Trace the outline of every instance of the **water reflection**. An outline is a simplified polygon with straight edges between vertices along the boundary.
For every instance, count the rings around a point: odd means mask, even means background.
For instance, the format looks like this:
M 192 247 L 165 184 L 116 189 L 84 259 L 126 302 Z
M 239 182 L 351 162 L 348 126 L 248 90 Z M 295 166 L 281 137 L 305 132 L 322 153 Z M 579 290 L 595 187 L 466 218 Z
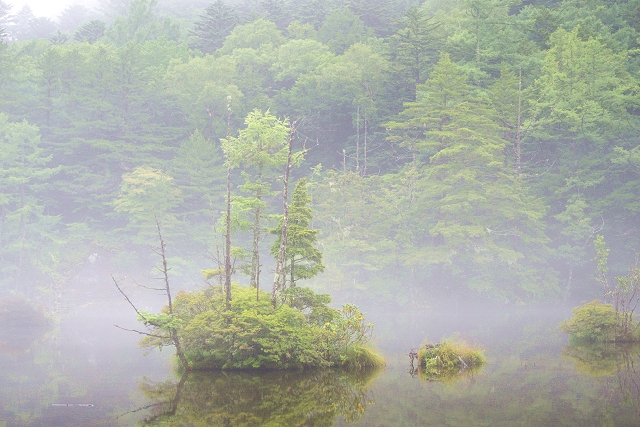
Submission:
M 154 383 L 143 380 L 138 387 L 151 403 L 145 406 L 152 414 L 141 424 L 145 426 L 174 425 L 253 426 L 332 426 L 336 417 L 341 417 L 350 423 L 357 422 L 373 400 L 369 387 L 377 373 L 361 376 L 330 370 L 320 370 L 306 373 L 282 372 L 273 372 L 261 374 L 245 373 L 200 372 L 187 374 L 178 382 L 168 382 Z
M 595 377 L 603 377 L 603 383 L 606 389 L 606 397 L 609 402 L 618 401 L 635 407 L 638 415 L 640 415 L 640 371 L 637 367 L 640 362 L 640 344 L 634 343 L 599 343 L 595 344 L 577 343 L 573 343 L 563 348 L 562 355 L 568 359 L 573 361 L 577 370 L 585 374 Z

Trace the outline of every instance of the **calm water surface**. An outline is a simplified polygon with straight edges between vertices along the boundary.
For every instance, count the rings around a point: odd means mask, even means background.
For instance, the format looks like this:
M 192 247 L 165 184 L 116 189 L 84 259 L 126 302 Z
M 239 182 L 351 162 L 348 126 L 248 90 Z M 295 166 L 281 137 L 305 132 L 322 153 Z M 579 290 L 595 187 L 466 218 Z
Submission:
M 557 330 L 557 323 L 568 317 L 569 307 L 469 307 L 377 313 L 369 309 L 369 317 L 376 325 L 377 343 L 389 362 L 384 371 L 360 379 L 340 372 L 272 373 L 257 375 L 242 373 L 196 373 L 180 378 L 171 373 L 170 349 L 145 356 L 137 347 L 138 335 L 114 328 L 114 323 L 127 328 L 137 327 L 131 309 L 107 284 L 86 297 L 70 296 L 71 303 L 53 330 L 4 330 L 0 332 L 0 426 L 128 426 L 145 425 L 168 426 L 349 426 L 640 426 L 639 348 L 583 348 L 568 346 L 566 337 Z M 444 384 L 424 381 L 409 374 L 408 350 L 419 345 L 425 338 L 435 341 L 455 333 L 485 348 L 488 364 L 481 373 Z M 149 310 L 158 308 L 161 300 L 147 302 Z

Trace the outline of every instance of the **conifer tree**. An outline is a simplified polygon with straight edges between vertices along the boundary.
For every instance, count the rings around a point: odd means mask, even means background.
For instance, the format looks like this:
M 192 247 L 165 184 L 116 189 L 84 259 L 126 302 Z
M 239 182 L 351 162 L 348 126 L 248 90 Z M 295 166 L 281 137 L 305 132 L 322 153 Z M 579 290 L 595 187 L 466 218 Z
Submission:
M 556 280 L 544 267 L 547 239 L 544 233 L 545 208 L 540 199 L 531 196 L 525 186 L 517 180 L 515 171 L 505 164 L 505 149 L 507 144 L 489 101 L 476 94 L 459 67 L 444 53 L 427 81 L 418 87 L 418 101 L 407 104 L 401 115 L 403 122 L 388 124 L 392 128 L 403 131 L 398 141 L 414 153 L 414 161 L 407 167 L 416 169 L 422 175 L 410 217 L 416 220 L 412 227 L 417 242 L 429 242 L 418 250 L 424 258 L 413 258 L 412 262 L 427 263 L 440 266 L 446 276 L 441 279 L 453 281 L 464 279 L 466 284 L 480 291 L 496 295 L 508 292 L 505 284 L 499 289 L 496 284 L 508 279 L 513 287 L 509 291 L 539 294 L 555 288 Z M 500 277 L 508 271 L 508 277 Z
M 322 261 L 322 253 L 316 246 L 319 229 L 311 229 L 312 211 L 310 205 L 312 200 L 308 193 L 306 179 L 302 178 L 296 184 L 289 207 L 288 227 L 286 241 L 284 271 L 283 278 L 288 276 L 289 286 L 295 286 L 298 280 L 311 278 L 325 270 Z M 278 237 L 271 248 L 271 254 L 277 257 L 281 242 L 282 234 L 282 219 L 279 226 L 271 231 Z
M 74 37 L 76 41 L 84 42 L 85 41 L 92 44 L 104 36 L 106 29 L 106 23 L 102 21 L 98 20 L 93 20 L 83 25 L 75 32 Z
M 238 16 L 234 9 L 226 4 L 223 0 L 218 0 L 205 9 L 205 13 L 201 16 L 199 21 L 195 23 L 195 27 L 191 34 L 195 39 L 191 47 L 198 49 L 204 53 L 212 53 L 223 45 L 225 39 L 239 22 Z

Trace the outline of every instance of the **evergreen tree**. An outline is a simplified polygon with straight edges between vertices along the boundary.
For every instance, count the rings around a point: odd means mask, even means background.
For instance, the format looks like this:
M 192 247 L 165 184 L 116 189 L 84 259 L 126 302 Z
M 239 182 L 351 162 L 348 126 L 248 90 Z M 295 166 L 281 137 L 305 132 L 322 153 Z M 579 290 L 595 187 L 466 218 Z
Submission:
M 247 116 L 245 121 L 246 127 L 240 131 L 238 138 L 233 138 L 231 142 L 232 156 L 237 164 L 243 164 L 252 174 L 245 173 L 246 183 L 240 187 L 246 193 L 250 194 L 250 198 L 244 201 L 251 213 L 252 231 L 252 257 L 250 269 L 250 285 L 259 289 L 261 267 L 260 262 L 260 244 L 263 237 L 263 220 L 266 208 L 265 199 L 272 194 L 273 173 L 285 164 L 287 157 L 287 138 L 289 134 L 289 129 L 286 122 L 278 120 L 275 116 L 255 110 Z
M 90 44 L 94 43 L 104 36 L 106 29 L 106 23 L 102 21 L 98 20 L 93 20 L 79 27 L 73 36 L 76 41 L 82 42 L 86 41 Z
M 0 114 L 0 276 L 0 282 L 18 285 L 17 291 L 29 294 L 31 289 L 29 282 L 35 278 L 41 269 L 43 260 L 47 262 L 46 246 L 52 241 L 51 228 L 58 220 L 54 217 L 46 215 L 42 196 L 51 177 L 58 172 L 58 168 L 48 167 L 52 156 L 47 156 L 43 150 L 38 128 L 26 122 L 11 123 L 5 114 Z
M 427 81 L 418 87 L 419 95 L 416 103 L 408 103 L 400 116 L 404 121 L 388 124 L 392 128 L 402 131 L 397 140 L 413 153 L 414 161 L 407 167 L 416 169 L 422 176 L 416 185 L 418 189 L 411 216 L 415 221 L 411 228 L 417 242 L 426 242 L 426 246 L 415 248 L 424 258 L 409 256 L 407 263 L 428 263 L 441 267 L 442 280 L 463 284 L 500 298 L 524 298 L 527 294 L 540 295 L 556 288 L 556 280 L 545 268 L 548 240 L 544 234 L 544 222 L 545 208 L 540 199 L 528 194 L 527 188 L 517 180 L 514 170 L 505 165 L 505 149 L 508 142 L 502 138 L 500 126 L 494 121 L 495 113 L 487 100 L 475 95 L 463 72 L 444 53 Z
M 310 228 L 312 218 L 311 199 L 307 190 L 307 182 L 305 178 L 301 178 L 296 184 L 289 207 L 289 213 L 284 266 L 284 278 L 288 276 L 289 286 L 296 286 L 297 280 L 313 278 L 325 269 L 322 263 L 322 252 L 316 248 L 319 230 Z M 271 248 L 271 254 L 277 258 L 280 247 L 282 232 L 282 220 L 278 226 L 271 232 L 278 237 Z
M 437 48 L 442 42 L 441 37 L 436 31 L 442 24 L 431 17 L 421 8 L 410 8 L 400 22 L 402 28 L 390 38 L 393 47 L 392 54 L 395 64 L 407 78 L 409 83 L 407 101 L 415 101 L 415 86 L 422 83 L 425 77 L 426 67 L 432 56 L 436 54 Z
M 61 31 L 73 33 L 81 26 L 91 20 L 92 13 L 88 8 L 79 4 L 75 4 L 67 7 L 58 15 L 57 20 L 58 25 Z
M 228 5 L 222 0 L 217 0 L 206 8 L 205 12 L 195 24 L 194 29 L 190 34 L 195 38 L 190 47 L 197 49 L 206 54 L 214 52 L 223 45 L 225 39 L 236 26 L 239 22 L 239 18 L 234 8 Z
M 269 21 L 273 22 L 277 25 L 280 30 L 286 29 L 292 20 L 288 6 L 285 0 L 262 0 L 261 7 L 265 11 L 265 16 Z
M 157 228 L 156 219 L 161 225 L 165 236 L 174 234 L 178 231 L 177 220 L 174 209 L 182 203 L 182 193 L 176 188 L 173 178 L 161 170 L 145 166 L 141 166 L 135 169 L 130 173 L 123 175 L 119 194 L 113 202 L 114 210 L 125 215 L 128 225 L 128 229 L 134 233 L 133 242 L 140 244 L 153 244 L 157 237 Z

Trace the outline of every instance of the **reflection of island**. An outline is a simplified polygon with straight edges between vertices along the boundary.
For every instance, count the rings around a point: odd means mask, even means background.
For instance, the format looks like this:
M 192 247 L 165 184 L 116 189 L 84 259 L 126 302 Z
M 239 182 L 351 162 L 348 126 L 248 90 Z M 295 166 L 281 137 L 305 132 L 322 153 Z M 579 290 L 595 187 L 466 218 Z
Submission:
M 334 370 L 319 370 L 305 373 L 285 372 L 273 372 L 261 374 L 206 372 L 196 372 L 184 375 L 178 384 L 172 382 L 158 383 L 141 382 L 140 390 L 153 402 L 151 406 L 153 414 L 142 425 L 163 425 L 167 422 L 177 425 L 248 426 L 332 426 L 336 416 L 341 416 L 351 423 L 357 421 L 373 401 L 368 390 L 368 385 L 377 374 L 361 377 Z
M 44 315 L 42 311 L 38 310 L 26 300 L 22 298 L 10 296 L 0 299 L 0 353 L 7 355 L 20 355 L 24 353 L 32 346 L 34 342 L 39 341 L 51 327 L 51 322 Z
M 604 377 L 608 380 L 607 387 L 609 391 L 609 399 L 613 399 L 614 395 L 617 394 L 621 402 L 635 403 L 640 410 L 640 371 L 637 366 L 640 362 L 640 343 L 574 343 L 563 348 L 563 356 L 575 362 L 577 370 L 588 375 L 596 377 Z

